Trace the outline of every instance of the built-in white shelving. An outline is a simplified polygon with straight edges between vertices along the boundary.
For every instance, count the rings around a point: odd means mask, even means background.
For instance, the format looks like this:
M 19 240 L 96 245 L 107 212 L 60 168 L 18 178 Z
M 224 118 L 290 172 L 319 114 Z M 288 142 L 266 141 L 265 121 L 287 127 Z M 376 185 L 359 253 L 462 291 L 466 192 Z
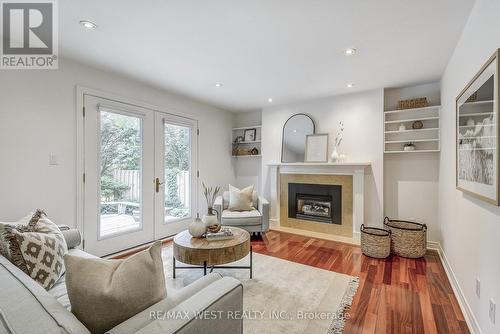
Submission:
M 441 150 L 432 150 L 416 149 L 418 150 L 411 151 L 399 150 L 389 151 L 385 151 L 385 153 L 427 153 L 434 152 L 438 152 Z
M 232 129 L 232 156 L 235 158 L 257 158 L 261 157 L 261 135 L 262 125 L 255 125 L 253 126 L 236 127 Z M 258 150 L 258 154 L 253 154 L 237 155 L 233 153 L 239 148 L 246 150 L 249 150 L 255 148 Z M 254 140 L 245 140 L 245 131 L 252 130 L 254 129 L 256 131 Z M 237 141 L 238 136 L 244 139 L 241 141 Z
M 248 141 L 236 143 L 233 142 L 233 145 L 244 144 L 254 144 L 261 143 L 261 140 L 256 140 L 254 141 Z
M 389 110 L 384 112 L 384 153 L 414 153 L 439 152 L 440 148 L 440 105 L 409 109 L 395 110 Z M 403 146 L 412 142 L 416 149 L 409 151 L 405 151 Z M 422 122 L 422 128 L 413 129 L 414 122 Z
M 429 106 L 427 107 L 416 108 L 406 109 L 401 109 L 385 111 L 384 113 L 387 115 L 387 114 L 404 113 L 415 113 L 424 112 L 428 110 L 433 110 L 440 107 L 441 106 Z
M 255 126 L 237 127 L 232 129 L 234 131 L 242 131 L 250 129 L 257 128 L 259 129 L 263 126 L 259 125 L 255 125 Z

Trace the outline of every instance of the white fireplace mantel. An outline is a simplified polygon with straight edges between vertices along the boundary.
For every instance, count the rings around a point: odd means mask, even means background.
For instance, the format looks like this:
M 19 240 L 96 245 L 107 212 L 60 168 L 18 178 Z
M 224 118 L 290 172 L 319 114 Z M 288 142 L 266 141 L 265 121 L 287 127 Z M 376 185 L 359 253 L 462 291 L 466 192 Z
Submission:
M 364 221 L 364 179 L 365 169 L 371 166 L 371 162 L 357 162 L 345 161 L 347 162 L 333 163 L 268 163 L 270 175 L 270 183 L 271 189 L 270 193 L 271 201 L 271 216 L 279 223 L 279 174 L 322 174 L 345 175 L 353 175 L 353 238 L 356 243 L 359 238 L 359 230 Z
M 333 167 L 340 166 L 364 166 L 366 167 L 371 165 L 371 163 L 369 162 L 352 162 L 349 161 L 345 162 L 335 162 L 337 163 L 329 162 L 320 162 L 316 163 L 312 162 L 308 162 L 286 163 L 269 163 L 266 165 L 271 166 L 324 166 L 329 166 Z

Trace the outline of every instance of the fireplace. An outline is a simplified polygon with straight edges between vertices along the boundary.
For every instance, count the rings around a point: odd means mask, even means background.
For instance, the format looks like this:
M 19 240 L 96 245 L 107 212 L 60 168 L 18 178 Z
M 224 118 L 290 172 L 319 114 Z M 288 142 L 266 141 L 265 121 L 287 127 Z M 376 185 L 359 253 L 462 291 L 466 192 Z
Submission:
M 294 183 L 288 183 L 288 214 L 289 218 L 301 219 L 315 222 L 331 224 L 342 224 L 342 186 L 338 185 L 308 184 Z

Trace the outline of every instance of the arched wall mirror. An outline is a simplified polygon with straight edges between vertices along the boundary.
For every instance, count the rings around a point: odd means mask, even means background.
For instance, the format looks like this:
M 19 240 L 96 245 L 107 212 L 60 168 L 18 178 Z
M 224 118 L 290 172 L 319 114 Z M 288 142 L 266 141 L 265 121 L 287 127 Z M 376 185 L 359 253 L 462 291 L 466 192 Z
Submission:
M 282 143 L 282 150 L 281 163 L 305 162 L 306 138 L 307 135 L 311 135 L 315 133 L 315 125 L 313 120 L 308 115 L 302 114 L 295 114 L 288 119 L 283 126 Z

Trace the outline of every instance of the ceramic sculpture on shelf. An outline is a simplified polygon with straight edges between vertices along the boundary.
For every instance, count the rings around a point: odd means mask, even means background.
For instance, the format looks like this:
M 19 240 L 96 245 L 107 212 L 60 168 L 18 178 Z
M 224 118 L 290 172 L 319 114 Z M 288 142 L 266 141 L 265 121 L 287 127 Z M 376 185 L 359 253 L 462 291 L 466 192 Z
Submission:
M 401 131 L 405 131 L 406 130 L 406 126 L 403 124 L 400 125 L 398 130 Z
M 338 152 L 338 148 L 340 145 L 342 141 L 343 137 L 344 125 L 342 121 L 339 124 L 340 128 L 339 131 L 338 131 L 334 141 L 334 145 L 333 150 L 331 156 L 331 162 L 335 163 L 336 162 L 340 162 L 341 158 L 341 156 Z

